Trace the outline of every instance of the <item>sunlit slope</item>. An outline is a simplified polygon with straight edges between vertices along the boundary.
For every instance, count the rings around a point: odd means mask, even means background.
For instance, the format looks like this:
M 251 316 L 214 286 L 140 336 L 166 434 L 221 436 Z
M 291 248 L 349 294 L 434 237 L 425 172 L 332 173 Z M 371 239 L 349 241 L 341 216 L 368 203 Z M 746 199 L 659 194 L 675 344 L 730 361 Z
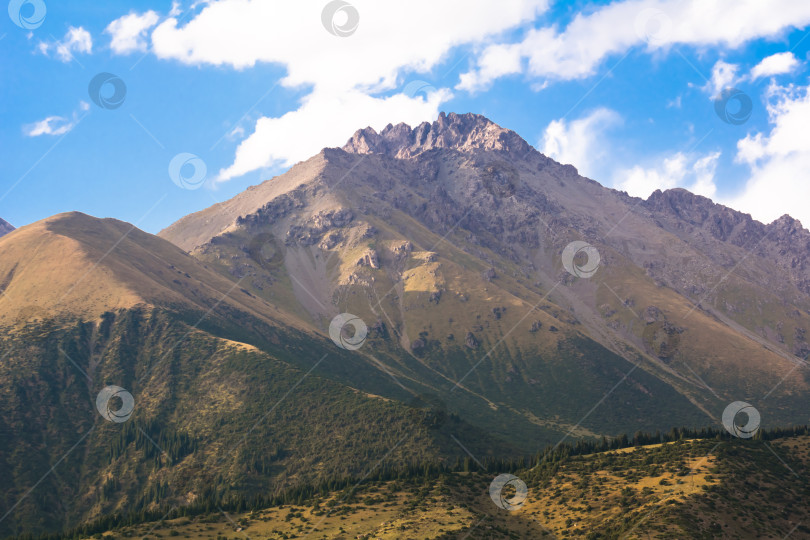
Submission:
M 231 509 L 181 517 L 169 515 L 164 520 L 124 525 L 103 534 L 112 536 L 217 538 L 241 535 L 274 539 L 299 537 L 326 538 L 426 538 L 430 539 L 573 538 L 603 539 L 690 538 L 803 538 L 810 534 L 808 508 L 799 502 L 810 488 L 802 473 L 806 471 L 809 445 L 806 435 L 768 441 L 691 440 L 626 448 L 622 450 L 572 456 L 563 451 L 532 468 L 509 469 L 527 485 L 527 500 L 512 512 L 498 507 L 488 493 L 491 482 L 501 470 L 457 472 L 426 476 L 405 476 L 398 480 L 373 480 L 308 497 L 280 501 L 271 507 L 259 506 L 249 511 Z

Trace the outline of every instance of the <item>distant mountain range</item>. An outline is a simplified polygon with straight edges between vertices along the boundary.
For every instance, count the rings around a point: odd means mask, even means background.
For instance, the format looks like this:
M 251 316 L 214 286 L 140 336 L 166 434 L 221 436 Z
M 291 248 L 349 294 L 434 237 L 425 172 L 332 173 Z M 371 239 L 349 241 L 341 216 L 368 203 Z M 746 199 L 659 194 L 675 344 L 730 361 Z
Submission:
M 563 441 L 687 427 L 719 426 L 723 409 L 734 400 L 752 403 L 768 427 L 808 423 L 807 331 L 810 327 L 810 233 L 787 215 L 768 225 L 681 189 L 655 192 L 647 201 L 604 187 L 536 151 L 518 135 L 476 114 L 447 114 L 428 124 L 358 130 L 342 149 L 330 148 L 234 198 L 183 218 L 154 237 L 120 221 L 69 212 L 20 228 L 0 239 L 0 340 L 0 484 L 10 486 L 0 498 L 0 515 L 13 508 L 0 533 L 51 531 L 109 514 L 256 496 L 331 478 L 360 477 L 373 467 L 419 462 L 450 462 L 468 457 L 514 458 Z M 95 408 L 99 391 L 111 384 L 128 390 L 135 400 L 131 418 L 121 424 L 105 420 Z M 334 328 L 335 317 L 347 312 L 368 337 Z M 69 450 L 68 457 L 26 498 L 25 493 Z

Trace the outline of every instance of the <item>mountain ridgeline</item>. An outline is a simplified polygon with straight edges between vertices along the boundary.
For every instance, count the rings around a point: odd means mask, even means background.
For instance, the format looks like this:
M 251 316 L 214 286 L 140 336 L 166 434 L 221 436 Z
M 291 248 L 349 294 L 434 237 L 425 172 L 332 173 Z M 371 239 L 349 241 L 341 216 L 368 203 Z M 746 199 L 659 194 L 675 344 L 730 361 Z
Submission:
M 330 148 L 231 199 L 184 217 L 154 237 L 120 221 L 67 213 L 16 229 L 0 238 L 0 485 L 9 486 L 0 497 L 0 535 L 51 533 L 126 512 L 157 513 L 204 504 L 226 506 L 321 484 L 323 491 L 400 469 L 461 471 L 464 460 L 498 463 L 533 455 L 548 446 L 683 428 L 722 428 L 721 415 L 730 402 L 744 401 L 758 409 L 763 429 L 807 423 L 810 310 L 810 233 L 787 215 L 768 225 L 681 189 L 656 192 L 645 201 L 607 188 L 538 152 L 516 134 L 476 114 L 441 114 L 436 122 L 358 130 L 342 148 Z M 108 387 L 123 397 L 106 411 L 98 401 Z M 132 406 L 125 418 L 110 415 L 128 404 Z

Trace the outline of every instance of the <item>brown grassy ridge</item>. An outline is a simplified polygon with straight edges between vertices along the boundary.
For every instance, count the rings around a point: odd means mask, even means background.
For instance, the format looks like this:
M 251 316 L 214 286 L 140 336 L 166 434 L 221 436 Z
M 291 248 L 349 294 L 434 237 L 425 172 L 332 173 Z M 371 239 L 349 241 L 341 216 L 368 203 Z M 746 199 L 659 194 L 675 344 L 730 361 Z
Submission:
M 810 493 L 810 484 L 803 477 L 810 459 L 810 435 L 771 440 L 682 440 L 577 456 L 557 455 L 532 468 L 514 471 L 528 485 L 528 500 L 513 513 L 496 507 L 487 491 L 494 474 L 475 471 L 444 474 L 434 478 L 418 478 L 361 483 L 340 491 L 323 493 L 310 500 L 249 511 L 218 510 L 205 514 L 136 524 L 93 535 L 97 538 L 257 538 L 278 539 L 301 538 L 409 539 L 582 538 L 761 538 L 806 537 L 810 530 L 806 525 L 810 512 L 800 501 Z

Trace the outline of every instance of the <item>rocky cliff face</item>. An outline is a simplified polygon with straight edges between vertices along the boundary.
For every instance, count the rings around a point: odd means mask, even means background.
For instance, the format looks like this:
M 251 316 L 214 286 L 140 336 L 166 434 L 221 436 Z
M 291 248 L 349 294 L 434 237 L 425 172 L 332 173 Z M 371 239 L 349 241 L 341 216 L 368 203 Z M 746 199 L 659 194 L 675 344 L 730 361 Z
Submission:
M 752 251 L 755 257 L 770 260 L 783 271 L 794 285 L 804 293 L 810 294 L 810 232 L 797 220 L 785 215 L 767 225 L 758 222 L 750 216 L 713 202 L 707 198 L 693 194 L 683 189 L 673 189 L 663 192 L 657 189 L 644 204 L 661 227 L 677 234 L 704 242 L 708 249 L 711 239 Z M 724 254 L 721 249 L 715 254 L 706 253 L 720 263 Z

